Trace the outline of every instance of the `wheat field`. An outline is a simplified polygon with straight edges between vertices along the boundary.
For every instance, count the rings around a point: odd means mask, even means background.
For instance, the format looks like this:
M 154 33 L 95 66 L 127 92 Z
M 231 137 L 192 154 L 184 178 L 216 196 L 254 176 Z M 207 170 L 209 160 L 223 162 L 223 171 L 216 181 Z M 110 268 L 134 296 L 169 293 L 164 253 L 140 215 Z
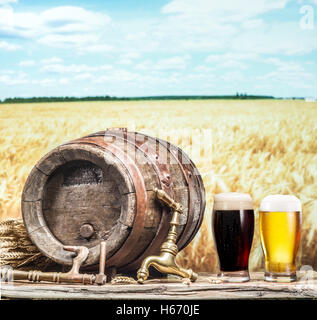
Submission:
M 251 270 L 261 270 L 263 263 L 258 231 L 258 209 L 261 199 L 270 194 L 293 194 L 301 199 L 303 206 L 303 233 L 299 257 L 301 265 L 311 265 L 317 270 L 317 104 L 302 101 L 288 100 L 180 100 L 176 101 L 129 101 L 8 104 L 0 104 L 0 220 L 21 216 L 20 199 L 23 186 L 31 169 L 40 158 L 53 148 L 69 140 L 112 127 L 124 127 L 167 140 L 177 145 L 190 155 L 202 175 L 206 190 L 207 202 L 204 220 L 201 229 L 192 243 L 179 254 L 178 262 L 185 267 L 190 267 L 197 271 L 208 271 L 215 272 L 217 268 L 217 258 L 211 231 L 211 219 L 213 195 L 220 192 L 235 191 L 250 193 L 254 199 L 256 219 L 255 235 L 250 260 Z

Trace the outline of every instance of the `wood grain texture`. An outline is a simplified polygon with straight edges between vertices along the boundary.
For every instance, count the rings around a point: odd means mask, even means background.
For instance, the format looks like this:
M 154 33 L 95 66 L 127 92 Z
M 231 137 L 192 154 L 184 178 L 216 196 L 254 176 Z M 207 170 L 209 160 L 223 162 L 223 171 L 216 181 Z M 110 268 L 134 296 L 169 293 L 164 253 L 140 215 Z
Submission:
M 20 281 L 13 284 L 2 284 L 2 297 L 7 298 L 48 299 L 101 299 L 105 300 L 112 299 L 135 299 L 192 300 L 237 299 L 312 299 L 317 300 L 317 272 L 312 273 L 313 278 L 307 281 L 307 273 L 298 272 L 298 281 L 291 283 L 271 283 L 263 281 L 263 273 L 251 273 L 251 281 L 244 283 L 211 283 L 210 278 L 216 276 L 209 274 L 200 275 L 197 281 L 189 285 L 185 284 L 180 280 L 175 278 L 147 280 L 144 285 L 134 284 L 117 285 L 107 284 L 101 287 L 93 285 L 54 285 L 45 283 L 37 284 L 32 284 Z

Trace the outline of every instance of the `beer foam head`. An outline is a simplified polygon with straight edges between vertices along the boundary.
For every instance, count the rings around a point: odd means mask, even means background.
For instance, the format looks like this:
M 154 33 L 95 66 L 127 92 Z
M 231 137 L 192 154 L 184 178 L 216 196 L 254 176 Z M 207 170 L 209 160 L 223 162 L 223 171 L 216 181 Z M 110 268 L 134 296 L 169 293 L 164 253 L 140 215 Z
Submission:
M 253 202 L 251 196 L 248 194 L 242 193 L 233 192 L 229 193 L 224 193 L 216 194 L 214 198 L 214 210 L 253 210 Z
M 297 211 L 301 212 L 302 211 L 301 204 L 300 200 L 295 196 L 291 195 L 272 195 L 265 197 L 261 202 L 260 207 L 260 211 L 271 212 L 292 212 Z

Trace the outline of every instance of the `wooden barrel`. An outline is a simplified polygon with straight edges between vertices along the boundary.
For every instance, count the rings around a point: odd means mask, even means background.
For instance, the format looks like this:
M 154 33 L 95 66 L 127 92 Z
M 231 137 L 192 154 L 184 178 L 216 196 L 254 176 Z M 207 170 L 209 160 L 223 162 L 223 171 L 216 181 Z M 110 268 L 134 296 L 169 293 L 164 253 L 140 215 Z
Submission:
M 107 266 L 112 266 L 123 271 L 136 270 L 146 256 L 159 253 L 160 246 L 168 233 L 171 213 L 155 199 L 154 188 L 162 189 L 178 202 L 182 203 L 184 211 L 180 218 L 177 243 L 179 250 L 183 249 L 193 238 L 199 229 L 202 222 L 205 206 L 205 192 L 202 180 L 196 167 L 186 154 L 179 148 L 165 141 L 134 132 L 129 132 L 125 129 L 118 128 L 96 133 L 64 144 L 54 149 L 42 158 L 31 171 L 24 187 L 22 197 L 22 210 L 24 222 L 30 238 L 40 251 L 53 260 L 64 265 L 71 265 L 73 255 L 63 249 L 63 245 L 74 245 L 87 246 L 90 252 L 84 266 L 96 266 L 99 261 L 99 244 L 101 239 L 107 240 Z

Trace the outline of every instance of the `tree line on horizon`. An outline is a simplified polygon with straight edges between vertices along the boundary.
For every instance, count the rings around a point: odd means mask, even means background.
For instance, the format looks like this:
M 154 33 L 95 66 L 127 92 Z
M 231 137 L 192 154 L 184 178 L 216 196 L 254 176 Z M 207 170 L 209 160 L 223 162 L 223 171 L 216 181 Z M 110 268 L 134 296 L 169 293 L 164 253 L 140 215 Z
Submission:
M 219 99 L 278 99 L 273 96 L 259 95 L 254 95 L 242 94 L 238 93 L 235 95 L 181 95 L 173 96 L 175 95 L 157 96 L 131 97 L 118 97 L 106 95 L 107 96 L 93 96 L 79 97 L 65 96 L 51 97 L 47 96 L 39 97 L 20 97 L 6 98 L 0 101 L 0 103 L 4 104 L 13 103 L 25 103 L 48 102 L 56 102 L 97 101 L 127 101 L 150 100 L 196 100 Z M 294 97 L 290 99 L 303 99 Z

